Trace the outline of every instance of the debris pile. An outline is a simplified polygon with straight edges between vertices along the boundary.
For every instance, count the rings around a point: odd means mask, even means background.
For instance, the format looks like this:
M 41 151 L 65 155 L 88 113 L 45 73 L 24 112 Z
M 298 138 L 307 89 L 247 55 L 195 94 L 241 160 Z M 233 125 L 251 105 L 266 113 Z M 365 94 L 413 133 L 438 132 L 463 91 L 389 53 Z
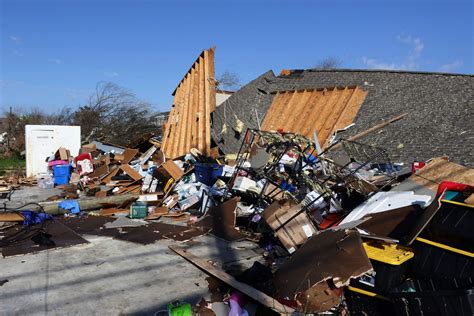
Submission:
M 151 245 L 165 238 L 171 250 L 208 274 L 211 297 L 197 302 L 176 301 L 168 303 L 166 315 L 214 315 L 316 314 L 411 314 L 473 315 L 474 235 L 471 228 L 474 223 L 474 170 L 451 162 L 445 156 L 428 160 L 432 152 L 439 151 L 440 133 L 447 133 L 444 140 L 463 129 L 440 130 L 426 139 L 416 133 L 427 112 L 433 112 L 431 102 L 447 99 L 447 89 L 434 85 L 427 100 L 419 90 L 420 81 L 389 80 L 375 72 L 363 73 L 363 81 L 342 80 L 345 86 L 335 86 L 338 79 L 325 88 L 313 82 L 312 77 L 325 77 L 338 76 L 341 71 L 285 70 L 277 77 L 270 71 L 241 88 L 221 105 L 217 106 L 213 47 L 200 54 L 173 92 L 174 101 L 161 139 L 149 133 L 123 147 L 96 141 L 82 146 L 77 156 L 72 157 L 68 148 L 60 148 L 47 161 L 51 172 L 34 180 L 13 179 L 0 183 L 0 193 L 8 200 L 12 195 L 12 185 L 34 184 L 43 189 L 58 188 L 63 192 L 44 201 L 14 208 L 5 206 L 0 216 L 0 247 L 4 257 L 90 243 L 87 235 L 103 236 L 140 245 Z M 242 269 L 234 269 L 197 256 L 192 246 L 204 240 L 219 240 L 230 247 L 244 241 L 252 245 L 258 259 Z M 408 109 L 406 92 L 418 93 L 416 103 L 431 104 L 429 111 Z M 464 106 L 455 90 L 452 105 Z M 402 161 L 393 161 L 386 150 L 395 151 Z M 422 152 L 423 145 L 434 141 L 436 146 Z M 410 149 L 425 160 L 415 162 Z M 387 111 L 376 108 L 388 106 L 391 117 L 387 120 Z M 439 76 L 439 83 L 452 80 Z M 400 125 L 402 119 L 413 123 Z
M 240 152 L 234 155 L 204 156 L 197 148 L 175 160 L 166 160 L 157 141 L 146 137 L 129 148 L 105 152 L 95 143 L 84 145 L 78 157 L 70 157 L 68 150 L 62 148 L 49 160 L 54 176 L 50 179 L 38 179 L 38 186 L 48 187 L 51 181 L 64 191 L 57 201 L 30 205 L 0 214 L 2 253 L 4 257 L 87 243 L 84 234 L 105 236 L 145 245 L 164 238 L 182 243 L 206 234 L 231 242 L 245 239 L 255 242 L 255 247 L 261 249 L 262 257 L 249 269 L 238 275 L 231 275 L 177 245 L 171 246 L 172 250 L 218 279 L 230 288 L 229 307 L 245 314 L 245 302 L 255 302 L 281 314 L 297 312 L 305 313 L 380 312 L 389 308 L 399 314 L 408 314 L 417 309 L 429 311 L 434 308 L 461 315 L 467 310 L 472 312 L 473 248 L 473 235 L 469 229 L 473 221 L 473 170 L 451 163 L 443 158 L 437 158 L 417 170 L 393 163 L 382 149 L 353 141 L 341 140 L 322 151 L 318 144 L 301 135 L 281 132 L 268 132 L 248 129 L 244 137 Z M 419 183 L 423 188 L 436 191 L 432 196 L 398 189 L 408 182 Z M 435 307 L 438 297 L 443 297 L 444 305 Z

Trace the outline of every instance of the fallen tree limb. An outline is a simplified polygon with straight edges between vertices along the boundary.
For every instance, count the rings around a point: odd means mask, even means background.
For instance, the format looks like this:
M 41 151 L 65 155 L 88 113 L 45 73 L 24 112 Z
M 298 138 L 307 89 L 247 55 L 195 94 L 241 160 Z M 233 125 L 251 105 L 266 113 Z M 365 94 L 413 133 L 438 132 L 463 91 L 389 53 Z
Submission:
M 119 195 L 106 197 L 102 198 L 89 198 L 77 199 L 81 211 L 90 211 L 102 208 L 105 204 L 120 204 L 130 199 L 139 197 L 139 194 L 125 194 Z M 56 201 L 50 201 L 37 203 L 42 206 L 45 212 L 53 215 L 62 213 L 60 209 L 58 208 L 58 204 L 64 200 L 60 200 Z M 39 208 L 34 206 L 35 205 L 30 205 L 28 209 L 39 210 Z

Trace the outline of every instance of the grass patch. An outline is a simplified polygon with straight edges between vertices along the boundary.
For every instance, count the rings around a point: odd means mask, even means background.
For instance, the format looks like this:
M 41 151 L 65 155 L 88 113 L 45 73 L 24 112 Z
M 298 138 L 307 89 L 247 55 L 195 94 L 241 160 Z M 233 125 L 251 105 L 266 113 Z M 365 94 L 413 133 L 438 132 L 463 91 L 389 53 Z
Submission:
M 25 169 L 25 160 L 23 160 L 18 158 L 12 157 L 5 158 L 1 157 L 0 160 L 0 175 L 4 174 L 6 170 L 15 170 L 19 168 Z

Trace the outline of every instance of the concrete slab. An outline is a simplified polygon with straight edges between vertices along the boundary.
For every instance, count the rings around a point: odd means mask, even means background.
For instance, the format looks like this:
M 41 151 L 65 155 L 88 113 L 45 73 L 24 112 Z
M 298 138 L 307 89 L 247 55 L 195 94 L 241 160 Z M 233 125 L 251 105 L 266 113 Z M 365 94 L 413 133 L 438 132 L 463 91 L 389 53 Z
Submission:
M 66 314 L 87 315 L 116 315 L 123 314 L 154 315 L 157 311 L 166 309 L 166 304 L 174 300 L 183 300 L 195 305 L 202 297 L 210 299 L 206 278 L 207 274 L 167 248 L 172 244 L 187 247 L 196 255 L 215 262 L 217 266 L 229 272 L 241 271 L 251 266 L 255 260 L 262 259 L 255 244 L 247 241 L 229 242 L 210 235 L 201 236 L 185 243 L 178 243 L 172 240 L 160 240 L 154 244 L 144 245 L 118 240 L 107 237 L 84 235 L 89 244 L 14 257 L 0 258 L 0 301 L 0 315 L 32 314 L 37 315 L 62 315 Z M 15 193 L 9 206 L 42 201 L 51 196 L 61 192 L 56 189 L 45 190 L 35 187 L 28 187 Z M 173 221 L 174 225 L 182 223 Z
M 15 190 L 11 197 L 11 201 L 4 200 L 0 200 L 0 203 L 6 203 L 6 207 L 18 207 L 24 204 L 32 202 L 39 202 L 46 201 L 50 196 L 58 195 L 63 191 L 55 188 L 51 189 L 43 189 L 36 186 L 29 187 L 23 186 L 19 190 Z
M 76 314 L 80 315 L 103 314 L 111 315 L 122 314 L 138 314 L 151 315 L 160 310 L 166 308 L 166 304 L 174 300 L 183 300 L 195 305 L 203 296 L 209 298 L 207 274 L 168 249 L 168 245 L 177 243 L 169 240 L 161 240 L 154 244 L 144 246 L 105 237 L 85 236 L 91 244 L 27 255 L 1 259 L 0 280 L 8 280 L 0 289 L 0 314 L 32 314 L 43 315 Z M 261 256 L 252 250 L 256 245 L 248 242 L 238 242 L 230 244 L 212 236 L 202 236 L 188 245 L 192 252 L 204 258 L 208 258 L 220 266 L 245 267 L 251 266 Z

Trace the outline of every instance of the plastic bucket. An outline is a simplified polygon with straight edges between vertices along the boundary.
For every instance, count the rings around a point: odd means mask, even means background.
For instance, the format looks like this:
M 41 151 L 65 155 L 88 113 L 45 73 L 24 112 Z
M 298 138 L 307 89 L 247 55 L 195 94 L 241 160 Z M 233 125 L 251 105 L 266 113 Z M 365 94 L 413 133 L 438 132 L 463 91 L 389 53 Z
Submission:
M 71 165 L 69 164 L 65 164 L 67 165 L 56 165 L 53 167 L 54 179 L 54 185 L 61 185 L 69 183 L 71 169 Z
M 55 165 L 53 168 L 54 176 L 56 177 L 67 176 L 69 177 L 71 169 L 71 165 L 70 164 L 67 164 L 63 165 Z
M 222 175 L 223 170 L 223 166 L 218 164 L 217 164 L 196 163 L 195 166 L 195 174 L 198 181 L 205 184 L 209 186 L 211 186 L 217 181 L 218 177 Z

